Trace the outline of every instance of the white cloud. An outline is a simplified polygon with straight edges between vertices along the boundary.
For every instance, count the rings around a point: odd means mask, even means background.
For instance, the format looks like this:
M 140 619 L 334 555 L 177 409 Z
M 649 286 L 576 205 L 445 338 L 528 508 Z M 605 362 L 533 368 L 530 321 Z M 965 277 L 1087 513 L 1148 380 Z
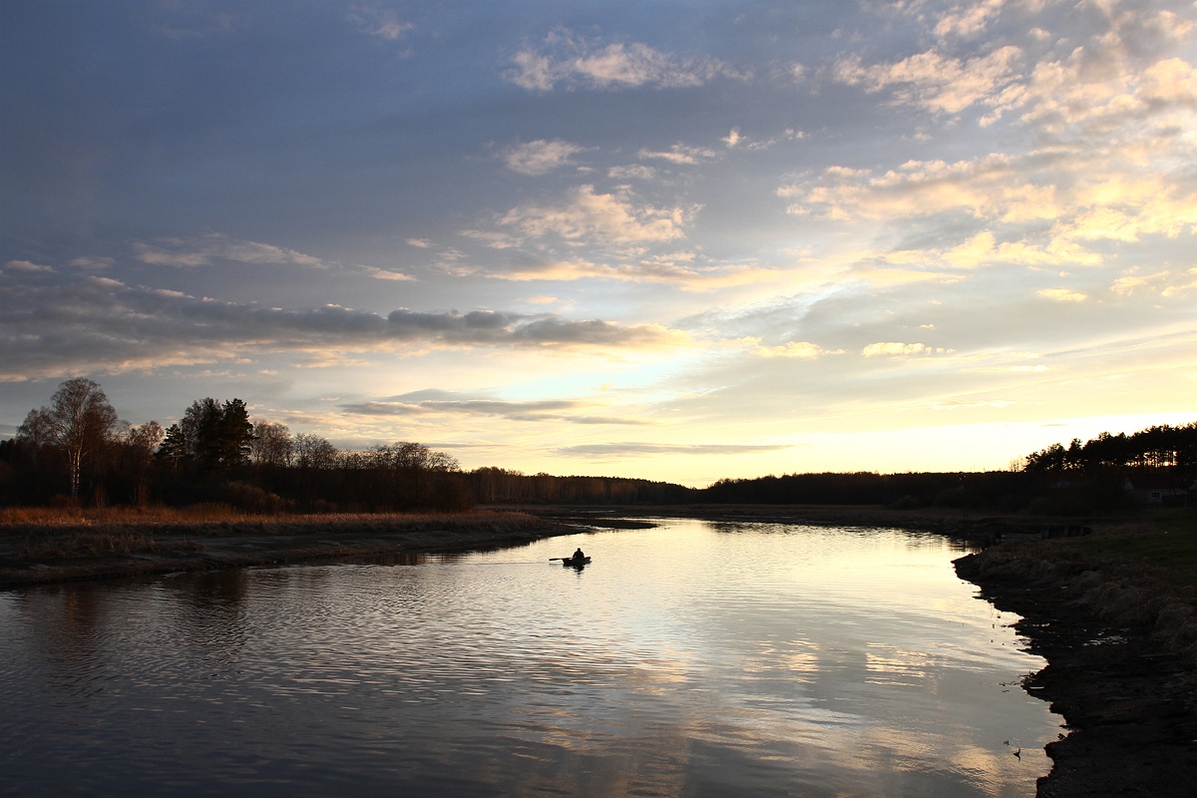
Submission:
M 1077 303 L 1086 301 L 1088 297 L 1086 294 L 1068 289 L 1057 288 L 1038 290 L 1037 295 L 1044 298 L 1059 302 L 1064 302 Z
M 604 280 L 631 283 L 669 285 L 691 292 L 705 292 L 746 285 L 758 286 L 784 281 L 785 272 L 746 264 L 709 263 L 695 264 L 694 253 L 676 252 L 636 258 L 611 264 L 579 258 L 567 259 L 533 259 L 528 262 L 501 268 L 487 268 L 475 266 L 464 266 L 457 270 L 458 276 L 477 276 L 493 279 L 517 282 L 543 281 L 568 282 L 584 280 Z
M 506 74 L 506 78 L 522 88 L 539 91 L 550 91 L 559 83 L 602 89 L 631 88 L 647 85 L 663 88 L 691 87 L 700 85 L 719 75 L 741 78 L 746 77 L 720 61 L 708 58 L 686 59 L 658 51 L 642 43 L 628 43 L 618 42 L 602 45 L 564 30 L 558 30 L 546 37 L 542 51 L 525 46 L 512 58 L 515 68 Z
M 540 139 L 511 147 L 503 153 L 502 158 L 510 170 L 523 174 L 537 176 L 569 164 L 572 156 L 584 148 L 560 139 L 546 140 Z
M 1006 4 L 1006 0 L 985 0 L 982 2 L 955 6 L 940 18 L 934 29 L 937 35 L 943 37 L 949 36 L 968 37 L 983 31 L 988 23 L 1000 13 Z
M 694 165 L 705 159 L 717 158 L 718 153 L 707 148 L 690 146 L 680 143 L 676 143 L 667 151 L 654 151 L 642 148 L 637 155 L 643 159 L 658 159 L 665 160 L 678 165 Z
M 956 350 L 951 349 L 931 347 L 921 343 L 887 342 L 877 342 L 865 346 L 860 354 L 865 357 L 889 356 L 893 357 L 942 355 L 952 353 Z
M 741 350 L 748 354 L 767 359 L 779 358 L 788 359 L 813 360 L 825 355 L 843 354 L 843 350 L 828 350 L 818 345 L 808 341 L 788 341 L 782 344 L 772 346 L 763 344 L 759 337 L 749 337 L 721 342 L 721 344 Z
M 592 185 L 583 185 L 574 190 L 563 205 L 553 206 L 524 205 L 510 210 L 499 219 L 500 225 L 517 229 L 529 238 L 539 239 L 552 235 L 569 242 L 588 243 L 595 241 L 623 244 L 641 244 L 668 241 L 682 237 L 685 223 L 695 211 L 681 207 L 661 208 L 635 205 L 627 193 L 609 194 L 597 193 Z
M 31 262 L 27 260 L 10 260 L 4 264 L 4 268 L 8 270 L 32 273 L 56 273 L 52 267 Z
M 393 10 L 363 5 L 354 5 L 346 18 L 355 24 L 360 32 L 392 41 L 399 39 L 410 30 L 414 28 L 414 24 L 402 22 Z
M 377 279 L 391 281 L 415 281 L 417 278 L 407 274 L 378 268 L 372 268 L 367 270 L 373 278 Z
M 1018 68 L 1023 53 L 1018 47 L 1007 45 L 989 54 L 963 60 L 944 55 L 936 50 L 929 50 L 894 63 L 865 66 L 858 55 L 846 56 L 835 65 L 833 73 L 838 82 L 859 86 L 870 93 L 892 88 L 895 102 L 916 105 L 938 113 L 956 114 L 976 104 L 1002 110 L 1014 104 L 1021 95 L 1016 82 L 1022 75 Z

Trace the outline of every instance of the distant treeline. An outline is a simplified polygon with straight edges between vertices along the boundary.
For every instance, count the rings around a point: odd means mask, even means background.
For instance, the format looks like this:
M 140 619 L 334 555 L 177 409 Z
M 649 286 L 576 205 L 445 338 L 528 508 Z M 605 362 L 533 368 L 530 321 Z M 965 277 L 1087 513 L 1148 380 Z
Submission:
M 1086 443 L 1076 440 L 1027 455 L 1022 467 L 1003 472 L 877 474 L 872 472 L 796 474 L 745 479 L 723 479 L 700 491 L 665 482 L 613 477 L 530 475 L 491 466 L 463 472 L 456 458 L 418 443 L 401 441 L 360 451 L 341 451 L 316 433 L 292 434 L 284 424 L 252 420 L 243 400 L 196 399 L 168 429 L 152 421 L 137 427 L 121 421 L 98 384 L 79 377 L 62 383 L 47 406 L 30 411 L 14 439 L 0 442 L 0 505 L 75 503 L 86 506 L 219 503 L 254 512 L 376 512 L 424 509 L 463 510 L 476 504 L 669 504 L 674 503 L 887 505 L 899 508 L 962 507 L 1013 513 L 1080 514 L 1129 506 L 1134 500 L 1124 488 L 1128 476 L 1142 483 L 1144 475 L 1183 488 L 1197 478 L 1197 424 L 1153 427 L 1130 435 L 1104 433 Z
M 1105 432 L 1083 443 L 1078 439 L 1073 439 L 1067 448 L 1059 443 L 1025 457 L 1025 470 L 1030 473 L 1058 474 L 1071 473 L 1093 474 L 1115 470 L 1171 469 L 1186 473 L 1197 470 L 1197 422 L 1179 426 L 1159 425 L 1128 435 L 1121 433 L 1115 435 Z
M 62 383 L 47 406 L 30 411 L 14 439 L 0 442 L 0 503 L 11 505 L 77 503 L 85 506 L 218 503 L 253 512 L 376 512 L 427 509 L 451 511 L 471 508 L 476 503 L 587 503 L 594 504 L 665 503 L 685 500 L 695 492 L 678 485 L 623 478 L 529 475 L 494 467 L 465 472 L 453 456 L 414 442 L 401 441 L 357 451 L 341 451 L 322 436 L 308 433 L 293 435 L 284 424 L 252 420 L 242 399 L 194 401 L 178 422 L 165 429 L 155 421 L 136 426 L 121 422 L 98 383 L 79 378 Z
M 852 473 L 809 473 L 746 479 L 727 479 L 716 482 L 703 492 L 706 501 L 718 503 L 890 505 L 909 508 L 935 506 L 969 507 L 986 506 L 1015 510 L 1032 499 L 1029 482 L 1018 472 L 880 474 L 869 472 Z
M 1010 513 L 1025 511 L 1033 513 L 1073 515 L 1131 507 L 1137 500 L 1126 486 L 1149 482 L 1158 488 L 1187 489 L 1197 477 L 1197 423 L 1180 426 L 1155 426 L 1130 435 L 1104 433 L 1086 443 L 1074 438 L 1067 449 L 1059 443 L 1026 456 L 1021 467 L 1002 472 L 964 473 L 909 473 L 905 474 L 847 473 L 798 474 L 736 480 L 720 480 L 702 492 L 704 501 L 719 503 L 810 504 L 881 504 L 901 508 L 958 507 Z

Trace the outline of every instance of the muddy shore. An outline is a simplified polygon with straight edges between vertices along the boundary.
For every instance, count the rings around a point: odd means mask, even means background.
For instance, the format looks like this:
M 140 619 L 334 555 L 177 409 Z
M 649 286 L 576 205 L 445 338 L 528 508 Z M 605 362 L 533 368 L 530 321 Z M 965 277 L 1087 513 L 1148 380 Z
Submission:
M 644 527 L 643 517 L 679 517 L 734 521 L 894 527 L 944 534 L 970 542 L 978 551 L 956 561 L 957 574 L 978 586 L 984 599 L 1023 618 L 1015 625 L 1030 651 L 1047 659 L 1049 666 L 1023 683 L 1028 692 L 1047 701 L 1065 719 L 1067 734 L 1046 746 L 1054 768 L 1037 786 L 1041 798 L 1133 795 L 1190 796 L 1197 777 L 1197 581 L 1176 580 L 1175 570 L 1095 554 L 1078 539 L 1038 540 L 1045 524 L 942 509 L 908 512 L 876 507 L 806 506 L 525 507 L 443 516 L 352 516 L 229 520 L 189 523 L 0 524 L 0 589 L 83 579 L 308 562 L 344 562 L 386 557 L 413 562 L 426 555 L 461 553 L 521 545 L 552 536 L 607 529 Z
M 1037 795 L 1043 798 L 1137 795 L 1184 798 L 1193 795 L 1197 778 L 1197 619 L 1194 589 L 1170 580 L 1165 569 L 1094 558 L 1064 540 L 1010 542 L 957 560 L 957 574 L 981 587 L 982 596 L 1000 609 L 1021 615 L 1014 628 L 1028 641 L 1028 650 L 1048 660 L 1048 666 L 1024 681 L 1025 690 L 1051 703 L 1052 710 L 1063 717 L 1068 733 L 1045 747 L 1054 765 L 1049 775 L 1039 780 Z

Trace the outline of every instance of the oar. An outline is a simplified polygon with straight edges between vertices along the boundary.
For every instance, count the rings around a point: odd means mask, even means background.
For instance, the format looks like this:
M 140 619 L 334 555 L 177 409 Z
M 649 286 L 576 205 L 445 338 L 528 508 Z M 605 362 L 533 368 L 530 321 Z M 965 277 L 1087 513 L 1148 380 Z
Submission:
M 555 557 L 553 558 L 549 558 L 549 561 L 564 561 L 571 558 L 559 557 Z

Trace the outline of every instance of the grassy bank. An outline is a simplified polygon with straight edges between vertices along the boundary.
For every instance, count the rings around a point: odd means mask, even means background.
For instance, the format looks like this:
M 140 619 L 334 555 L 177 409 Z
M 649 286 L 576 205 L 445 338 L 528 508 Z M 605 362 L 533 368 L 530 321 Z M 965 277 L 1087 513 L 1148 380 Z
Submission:
M 0 513 L 0 589 L 40 583 L 142 574 L 321 561 L 345 561 L 376 556 L 456 553 L 518 545 L 553 535 L 582 531 L 577 525 L 548 521 L 522 512 L 480 511 L 456 513 L 297 515 L 258 515 L 238 513 L 222 507 L 206 506 L 183 511 L 163 509 L 139 513 L 131 510 L 19 510 Z

